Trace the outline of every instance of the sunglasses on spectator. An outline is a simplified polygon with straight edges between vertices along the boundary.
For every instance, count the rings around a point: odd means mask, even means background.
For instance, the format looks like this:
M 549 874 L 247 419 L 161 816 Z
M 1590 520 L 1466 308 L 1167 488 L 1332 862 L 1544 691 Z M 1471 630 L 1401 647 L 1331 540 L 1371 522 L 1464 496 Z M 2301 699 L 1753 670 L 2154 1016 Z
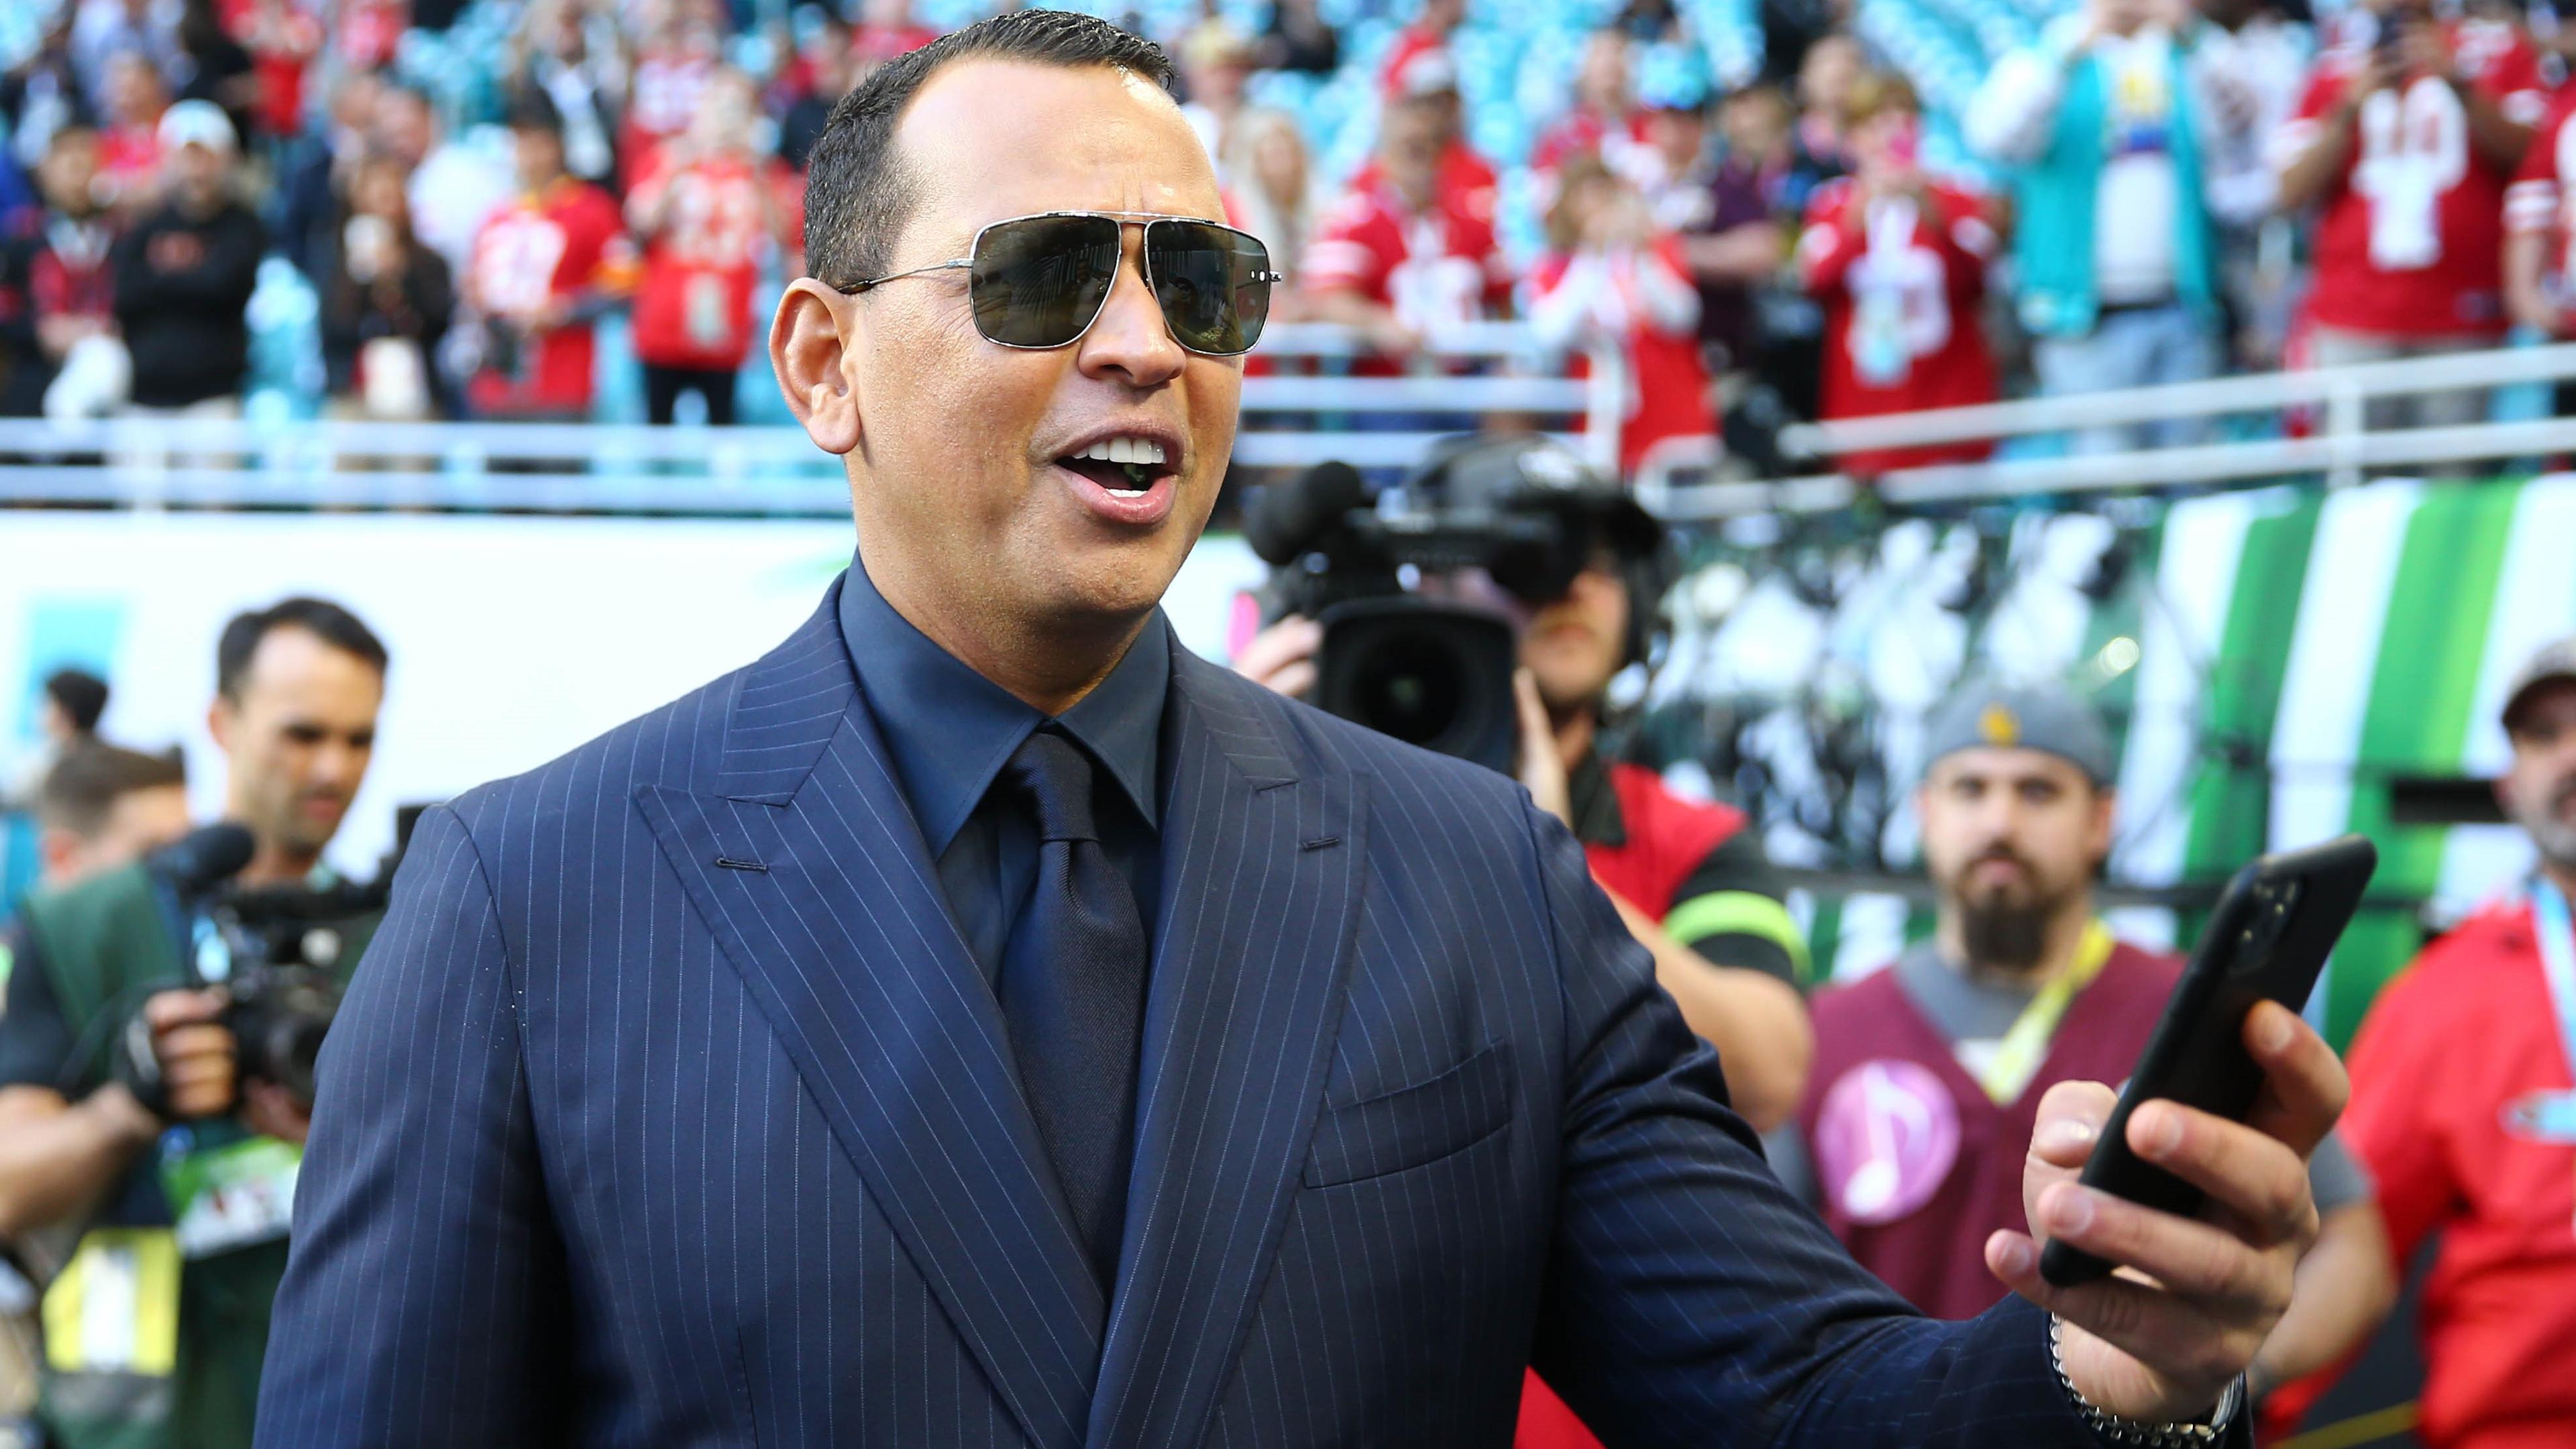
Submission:
M 1042 350 L 1066 346 L 1083 336 L 1101 313 L 1122 262 L 1122 227 L 1136 223 L 1144 227 L 1143 272 L 1173 338 L 1188 350 L 1214 356 L 1241 355 L 1256 343 L 1267 319 L 1273 283 L 1283 280 L 1258 237 L 1217 223 L 1150 213 L 1067 211 L 1035 214 L 992 222 L 975 233 L 970 256 L 834 287 L 853 296 L 893 280 L 956 269 L 967 269 L 970 305 L 978 332 L 991 343 L 1015 349 Z

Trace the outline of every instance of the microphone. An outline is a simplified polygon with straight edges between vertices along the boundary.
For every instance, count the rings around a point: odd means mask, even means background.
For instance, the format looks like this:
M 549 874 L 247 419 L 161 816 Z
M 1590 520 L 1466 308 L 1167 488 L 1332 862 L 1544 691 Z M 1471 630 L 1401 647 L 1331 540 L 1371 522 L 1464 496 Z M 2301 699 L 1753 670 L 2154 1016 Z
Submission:
M 1328 461 L 1312 467 L 1290 482 L 1266 486 L 1245 512 L 1242 535 L 1260 559 L 1275 566 L 1289 565 L 1342 523 L 1349 512 L 1369 506 L 1367 484 L 1355 469 L 1343 462 Z
M 247 828 L 234 822 L 220 822 L 201 827 L 149 856 L 150 869 L 170 880 L 183 895 L 198 895 L 239 873 L 249 864 L 255 852 L 255 838 Z

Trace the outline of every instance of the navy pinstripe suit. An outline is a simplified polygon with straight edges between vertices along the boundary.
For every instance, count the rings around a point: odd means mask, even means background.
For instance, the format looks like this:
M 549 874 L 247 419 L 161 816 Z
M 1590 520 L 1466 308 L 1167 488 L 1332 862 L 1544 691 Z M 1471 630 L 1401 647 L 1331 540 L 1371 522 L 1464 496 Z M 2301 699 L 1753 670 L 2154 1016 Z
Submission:
M 1535 1363 L 1612 1445 L 2088 1445 L 2048 1371 L 2039 1311 L 2010 1304 L 1964 1326 L 1915 1318 L 1770 1177 L 1720 1081 L 1562 831 L 1502 776 L 1412 750 L 1284 700 L 1175 648 L 1163 741 L 1163 877 L 1120 1282 L 1105 1298 L 1083 1258 L 1018 1089 L 996 1002 L 961 940 L 859 691 L 835 618 L 836 594 L 765 659 L 530 774 L 477 789 L 425 818 L 330 1042 L 261 1401 L 260 1445 L 1326 1446 L 1506 1445 L 1524 1363 Z

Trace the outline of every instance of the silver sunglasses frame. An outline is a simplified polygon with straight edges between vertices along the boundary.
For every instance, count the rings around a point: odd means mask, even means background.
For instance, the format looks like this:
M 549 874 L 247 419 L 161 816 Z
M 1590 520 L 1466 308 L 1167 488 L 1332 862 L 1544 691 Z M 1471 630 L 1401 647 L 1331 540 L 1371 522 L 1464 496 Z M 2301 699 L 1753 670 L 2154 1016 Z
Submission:
M 1150 229 L 1153 224 L 1167 222 L 1213 227 L 1253 241 L 1268 259 L 1268 245 L 1252 234 L 1218 221 L 1169 214 L 1125 211 L 1058 210 L 998 219 L 977 229 L 967 256 L 847 284 L 831 284 L 834 290 L 853 297 L 890 281 L 950 270 L 971 269 L 985 234 L 995 228 L 1020 222 L 1060 218 L 1105 218 L 1135 225 Z M 1042 346 L 1004 342 L 977 331 L 989 343 L 1014 350 L 1049 351 L 1081 341 L 1098 318 L 1115 283 L 1103 292 L 1093 312 L 1066 342 Z M 1234 352 L 1218 352 L 1192 347 L 1172 333 L 1173 340 L 1185 349 L 1206 356 L 1229 357 L 1246 355 L 1250 347 Z M 1286 280 L 1285 274 L 1272 269 L 1255 272 L 1251 279 L 1273 285 Z M 1140 265 L 1149 290 L 1154 289 L 1150 247 L 1140 254 Z M 1169 315 L 1165 315 L 1166 331 L 1170 333 Z

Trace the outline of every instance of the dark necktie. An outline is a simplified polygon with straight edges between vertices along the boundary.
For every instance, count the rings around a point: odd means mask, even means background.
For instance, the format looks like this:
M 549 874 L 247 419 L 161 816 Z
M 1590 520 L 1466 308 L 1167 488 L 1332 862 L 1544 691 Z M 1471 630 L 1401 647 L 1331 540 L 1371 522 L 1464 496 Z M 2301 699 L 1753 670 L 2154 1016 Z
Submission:
M 1036 881 L 1004 947 L 999 996 L 1016 1060 L 1038 1131 L 1104 1291 L 1114 1282 L 1123 1220 L 1147 944 L 1134 893 L 1101 846 L 1092 808 L 1095 769 L 1089 754 L 1071 738 L 1048 725 L 1031 735 L 1011 757 L 1001 777 L 1027 797 L 1034 809 L 1040 841 Z

